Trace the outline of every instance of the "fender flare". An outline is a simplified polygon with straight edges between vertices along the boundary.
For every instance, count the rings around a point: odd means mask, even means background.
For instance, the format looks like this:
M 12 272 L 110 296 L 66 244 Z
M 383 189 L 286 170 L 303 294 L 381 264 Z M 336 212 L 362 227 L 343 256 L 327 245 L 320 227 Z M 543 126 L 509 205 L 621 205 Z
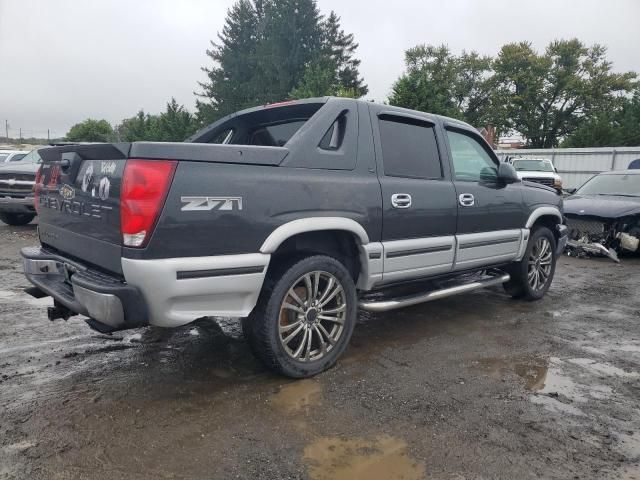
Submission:
M 365 230 L 359 223 L 352 219 L 343 217 L 309 217 L 288 222 L 275 229 L 266 239 L 263 243 L 260 249 L 261 254 L 273 254 L 284 241 L 293 236 L 298 234 L 317 231 L 336 230 L 346 231 L 355 235 L 358 239 L 361 245 L 365 245 L 369 243 L 369 238 Z
M 560 211 L 557 207 L 549 206 L 545 206 L 543 207 L 539 207 L 533 210 L 529 217 L 525 226 L 525 228 L 530 229 L 533 225 L 540 217 L 545 216 L 554 216 L 558 219 L 558 223 L 562 223 L 563 218 Z

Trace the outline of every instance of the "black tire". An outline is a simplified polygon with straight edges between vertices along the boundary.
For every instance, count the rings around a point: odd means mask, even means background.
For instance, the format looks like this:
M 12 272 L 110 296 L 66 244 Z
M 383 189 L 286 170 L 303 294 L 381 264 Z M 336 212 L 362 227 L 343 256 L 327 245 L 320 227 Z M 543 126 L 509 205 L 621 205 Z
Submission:
M 355 325 L 357 314 L 357 296 L 353 279 L 348 270 L 336 259 L 326 256 L 311 256 L 273 269 L 268 275 L 254 311 L 242 322 L 244 334 L 254 354 L 271 370 L 292 378 L 303 378 L 315 375 L 333 366 L 347 347 Z M 308 295 L 308 288 L 303 288 L 304 278 L 307 274 L 315 287 L 316 295 Z M 299 347 L 305 357 L 293 357 Z M 285 343 L 287 338 L 301 328 L 300 332 Z M 301 304 L 289 293 L 293 290 Z M 333 297 L 325 304 L 321 304 L 327 297 Z M 308 302 L 308 307 L 297 307 Z M 300 347 L 304 341 L 308 347 Z M 336 320 L 322 320 L 329 317 Z M 339 291 L 333 296 L 334 289 Z M 291 306 L 300 309 L 294 311 Z M 281 334 L 281 329 L 288 329 Z
M 520 298 L 531 301 L 539 300 L 546 294 L 552 282 L 554 276 L 556 264 L 556 240 L 552 232 L 547 228 L 543 226 L 539 226 L 532 231 L 523 257 L 521 261 L 510 265 L 506 270 L 512 278 L 504 284 L 505 291 L 514 298 Z M 539 245 L 546 242 L 550 251 L 548 270 L 544 264 L 538 259 Z M 538 270 L 538 282 L 535 281 L 536 274 L 530 277 L 531 270 Z M 545 252 L 544 256 L 546 260 L 547 255 Z M 530 261 L 535 263 L 530 265 Z
M 31 222 L 35 218 L 35 214 L 9 213 L 4 212 L 0 212 L 0 221 L 6 224 L 13 226 L 22 226 L 27 224 Z

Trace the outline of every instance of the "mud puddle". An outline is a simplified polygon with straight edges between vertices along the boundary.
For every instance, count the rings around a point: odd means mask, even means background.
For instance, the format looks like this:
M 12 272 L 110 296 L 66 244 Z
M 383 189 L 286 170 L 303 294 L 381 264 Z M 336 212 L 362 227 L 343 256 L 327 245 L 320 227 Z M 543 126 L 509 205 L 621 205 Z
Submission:
M 424 463 L 411 458 L 407 451 L 408 445 L 404 440 L 382 434 L 372 439 L 360 438 L 323 437 L 316 440 L 304 449 L 304 460 L 307 465 L 310 480 L 352 480 L 356 479 L 379 480 L 417 480 L 425 478 L 425 467 Z
M 591 400 L 604 400 L 613 395 L 613 388 L 598 381 L 602 377 L 612 377 L 634 378 L 638 376 L 637 372 L 628 372 L 615 366 L 584 358 L 572 358 L 565 360 L 555 357 L 540 357 L 529 359 L 513 359 L 493 358 L 481 359 L 473 363 L 477 368 L 495 378 L 505 377 L 510 374 L 515 374 L 523 380 L 525 389 L 537 395 L 544 395 L 554 400 L 562 399 L 567 402 L 585 403 Z M 563 411 L 577 415 L 581 414 L 578 409 L 567 407 L 558 407 Z M 555 402 L 533 397 L 532 401 L 549 406 Z M 575 366 L 582 367 L 588 371 L 576 371 Z
M 318 381 L 309 379 L 299 380 L 293 383 L 282 386 L 278 392 L 274 394 L 271 400 L 272 404 L 277 407 L 288 412 L 299 412 L 320 404 L 322 396 L 322 386 Z

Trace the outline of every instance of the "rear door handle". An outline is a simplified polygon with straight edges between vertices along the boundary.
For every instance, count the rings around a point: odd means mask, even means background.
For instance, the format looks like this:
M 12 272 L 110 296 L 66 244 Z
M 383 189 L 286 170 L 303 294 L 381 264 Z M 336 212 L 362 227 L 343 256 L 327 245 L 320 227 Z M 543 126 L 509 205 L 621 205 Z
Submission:
M 475 199 L 473 195 L 468 193 L 464 193 L 459 195 L 459 203 L 461 206 L 468 207 L 474 206 L 475 202 Z
M 394 208 L 405 209 L 410 208 L 412 204 L 412 200 L 411 195 L 403 193 L 396 193 L 391 196 L 391 203 Z

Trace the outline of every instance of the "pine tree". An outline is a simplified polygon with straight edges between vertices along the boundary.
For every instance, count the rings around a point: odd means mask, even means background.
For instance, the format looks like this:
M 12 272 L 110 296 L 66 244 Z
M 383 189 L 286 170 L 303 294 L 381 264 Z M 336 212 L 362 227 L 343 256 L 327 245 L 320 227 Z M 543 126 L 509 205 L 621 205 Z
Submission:
M 176 142 L 183 141 L 196 131 L 196 123 L 191 113 L 186 110 L 183 106 L 178 104 L 174 97 L 167 105 L 167 111 L 160 114 L 157 122 L 158 140 L 163 141 Z
M 340 27 L 340 18 L 332 11 L 327 19 L 323 20 L 321 24 L 321 47 L 318 53 L 306 67 L 301 80 L 291 94 L 292 98 L 300 98 L 329 95 L 344 96 L 358 98 L 367 94 L 368 89 L 359 75 L 358 67 L 361 61 L 353 57 L 358 45 L 354 40 L 353 34 L 346 34 Z
M 214 66 L 202 69 L 207 73 L 207 81 L 201 83 L 200 99 L 197 103 L 197 117 L 200 122 L 207 123 L 246 107 L 280 101 L 289 98 L 327 95 L 362 96 L 368 91 L 358 72 L 360 61 L 353 57 L 357 46 L 352 34 L 346 34 L 340 27 L 340 18 L 332 12 L 327 19 L 323 19 L 314 0 L 239 0 L 228 12 L 224 28 L 207 54 Z
M 259 38 L 258 25 L 263 16 L 264 7 L 262 1 L 256 1 L 254 6 L 250 0 L 239 0 L 228 11 L 223 31 L 218 35 L 219 43 L 211 42 L 211 48 L 205 53 L 214 62 L 211 68 L 202 68 L 209 80 L 205 82 L 198 82 L 203 91 L 198 94 L 203 100 L 197 102 L 197 116 L 201 122 L 208 123 L 218 118 L 254 104 L 260 100 L 257 89 L 259 84 L 256 68 L 256 50 Z
M 264 3 L 264 16 L 262 37 L 257 49 L 258 74 L 261 80 L 262 90 L 261 100 L 265 103 L 280 101 L 287 99 L 292 89 L 298 84 L 304 73 L 305 67 L 317 54 L 321 47 L 321 29 L 320 22 L 321 18 L 315 0 L 272 0 Z
M 116 133 L 119 141 L 129 142 L 140 141 L 153 141 L 158 140 L 157 123 L 158 119 L 158 115 L 150 115 L 141 110 L 133 117 L 124 119 L 116 128 Z

